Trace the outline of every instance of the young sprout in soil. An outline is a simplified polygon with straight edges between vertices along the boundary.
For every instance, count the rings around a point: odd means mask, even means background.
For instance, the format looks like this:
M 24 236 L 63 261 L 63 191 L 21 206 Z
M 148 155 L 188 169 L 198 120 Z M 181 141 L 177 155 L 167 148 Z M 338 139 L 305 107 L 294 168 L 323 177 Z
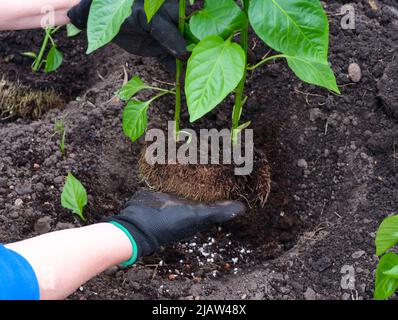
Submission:
M 65 151 L 66 133 L 66 129 L 65 120 L 63 119 L 59 120 L 58 118 L 55 122 L 54 127 L 54 132 L 53 136 L 57 134 L 58 134 L 60 138 L 59 145 L 60 150 L 63 156 L 65 156 Z
M 88 200 L 87 191 L 79 180 L 75 178 L 73 174 L 69 173 L 66 180 L 61 196 L 61 203 L 62 207 L 71 210 L 73 214 L 77 215 L 83 222 L 86 222 L 86 218 L 84 214 L 84 208 L 87 204 Z
M 53 37 L 62 27 L 62 26 L 55 27 L 57 28 L 49 27 L 45 28 L 45 34 L 40 50 L 38 54 L 34 52 L 24 52 L 23 55 L 30 57 L 34 59 L 34 61 L 32 65 L 32 69 L 34 72 L 38 72 L 44 64 L 44 72 L 48 73 L 56 71 L 62 64 L 63 60 L 63 54 L 58 49 Z M 82 31 L 70 23 L 66 27 L 68 37 L 75 37 Z M 49 42 L 52 44 L 50 48 L 47 53 L 48 46 Z M 46 58 L 44 57 L 47 51 Z
M 45 35 L 39 53 L 31 52 L 25 52 L 24 55 L 35 59 L 32 65 L 32 70 L 37 73 L 42 67 L 44 64 L 44 72 L 48 73 L 52 72 L 58 69 L 61 65 L 63 60 L 63 56 L 61 52 L 57 48 L 57 46 L 53 38 L 56 32 L 60 30 L 61 26 L 55 27 L 57 28 L 49 27 L 45 28 Z M 52 45 L 48 51 L 47 50 L 49 43 Z M 45 58 L 46 51 L 48 53 Z

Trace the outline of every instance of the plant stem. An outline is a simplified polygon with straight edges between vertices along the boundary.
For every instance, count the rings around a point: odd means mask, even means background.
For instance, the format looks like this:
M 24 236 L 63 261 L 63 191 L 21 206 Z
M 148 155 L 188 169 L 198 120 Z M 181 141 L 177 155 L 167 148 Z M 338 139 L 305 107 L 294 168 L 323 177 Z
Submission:
M 184 62 L 178 59 L 176 61 L 176 89 L 175 112 L 175 129 L 176 141 L 179 135 L 180 129 L 180 116 L 181 112 L 182 94 L 182 88 L 181 77 L 184 65 Z M 185 31 L 186 13 L 186 0 L 179 0 L 179 29 L 180 33 L 184 36 Z
M 247 76 L 247 72 L 245 71 L 244 75 L 236 90 L 236 95 L 232 118 L 232 130 L 236 130 L 239 126 L 239 122 L 241 117 L 243 104 L 244 104 L 244 92 L 245 84 Z M 240 43 L 245 53 L 246 61 L 246 68 L 247 66 L 247 58 L 249 42 L 249 27 L 248 18 L 249 0 L 242 0 L 243 6 L 243 10 L 246 16 L 246 21 L 240 35 Z
M 171 94 L 168 92 L 162 92 L 158 94 L 151 98 L 148 102 L 151 103 L 156 100 L 168 94 Z
M 148 89 L 150 89 L 156 91 L 163 92 L 175 95 L 176 94 L 174 90 L 173 89 L 171 90 L 164 89 L 162 88 L 149 86 Z
M 248 66 L 247 69 L 247 70 L 251 71 L 259 67 L 267 62 L 271 60 L 274 60 L 280 58 L 286 58 L 286 56 L 282 54 L 278 54 L 278 55 L 271 56 L 267 58 L 262 60 L 258 63 L 252 66 Z
M 42 44 L 39 54 L 35 61 L 34 66 L 33 64 L 32 70 L 35 72 L 39 71 L 47 46 L 51 36 L 51 32 L 49 28 L 48 28 L 46 29 L 45 30 L 45 37 Z

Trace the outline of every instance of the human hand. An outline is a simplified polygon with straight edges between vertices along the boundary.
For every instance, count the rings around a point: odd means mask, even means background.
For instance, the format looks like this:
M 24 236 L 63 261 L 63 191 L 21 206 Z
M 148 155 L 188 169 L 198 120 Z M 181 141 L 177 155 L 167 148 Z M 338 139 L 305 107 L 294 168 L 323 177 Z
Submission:
M 171 242 L 183 240 L 192 237 L 198 232 L 202 231 L 214 224 L 220 224 L 226 222 L 240 214 L 244 213 L 246 209 L 242 203 L 234 201 L 227 201 L 210 204 L 200 203 L 186 200 L 178 197 L 165 194 L 146 191 L 138 191 L 135 195 L 128 203 L 126 208 L 118 215 L 105 220 L 120 228 L 124 231 L 129 233 L 135 242 L 136 246 L 135 256 L 130 263 L 130 264 L 140 257 L 149 255 L 159 250 L 160 246 L 167 244 Z
M 174 0 L 167 0 L 150 22 L 148 24 L 146 14 L 144 8 L 144 0 L 135 0 L 134 3 L 131 16 L 127 18 L 121 27 L 120 32 L 112 41 L 128 52 L 140 56 L 150 56 L 163 58 L 171 55 L 182 60 L 186 60 L 189 54 L 186 48 L 186 43 L 177 26 L 178 22 L 178 2 Z M 69 10 L 68 16 L 73 24 L 80 29 L 86 29 L 90 9 L 92 0 L 82 0 L 78 5 Z

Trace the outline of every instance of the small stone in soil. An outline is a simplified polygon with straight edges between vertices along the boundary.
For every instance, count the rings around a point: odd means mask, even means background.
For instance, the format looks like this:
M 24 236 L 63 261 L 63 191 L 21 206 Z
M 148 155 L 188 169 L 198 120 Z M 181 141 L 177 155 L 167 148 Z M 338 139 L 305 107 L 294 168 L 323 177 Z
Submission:
M 332 264 L 331 259 L 327 257 L 323 257 L 313 263 L 312 264 L 313 269 L 314 269 L 319 272 L 322 272 L 329 268 Z
M 354 259 L 358 259 L 362 257 L 362 256 L 366 254 L 366 252 L 362 250 L 355 252 L 352 254 L 352 258 Z
M 16 186 L 15 190 L 18 195 L 21 196 L 26 195 L 32 193 L 32 189 L 31 185 L 18 185 L 20 186 Z
M 7 187 L 7 178 L 0 178 L 0 187 Z
M 301 168 L 306 169 L 308 168 L 308 164 L 306 160 L 304 159 L 299 159 L 297 162 L 297 166 Z
M 35 232 L 40 233 L 38 234 L 43 234 L 47 233 L 51 230 L 51 226 L 52 218 L 48 216 L 46 216 L 37 220 L 36 224 L 35 222 L 34 228 Z
M 39 184 L 38 182 L 35 186 L 36 191 L 40 192 L 44 191 L 45 187 L 44 184 L 39 182 Z
M 308 287 L 304 294 L 305 299 L 308 300 L 316 300 L 316 293 L 312 288 Z
M 351 63 L 349 66 L 348 70 L 348 74 L 351 80 L 356 83 L 360 82 L 362 78 L 362 72 L 360 66 L 356 63 Z
M 21 207 L 23 204 L 23 200 L 18 198 L 19 199 L 16 199 L 14 203 L 16 207 Z
M 63 183 L 64 179 L 64 178 L 63 176 L 59 176 L 54 179 L 54 183 L 58 185 Z
M 75 228 L 75 225 L 71 223 L 68 223 L 58 222 L 55 229 L 58 230 L 72 229 Z
M 19 218 L 19 213 L 15 211 L 14 211 L 10 213 L 10 218 L 15 219 Z

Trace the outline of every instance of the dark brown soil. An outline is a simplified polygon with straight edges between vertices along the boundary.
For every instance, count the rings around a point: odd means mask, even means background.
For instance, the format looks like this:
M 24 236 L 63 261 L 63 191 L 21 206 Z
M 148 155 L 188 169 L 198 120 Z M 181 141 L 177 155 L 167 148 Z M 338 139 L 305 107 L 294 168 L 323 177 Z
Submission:
M 267 205 L 229 224 L 199 235 L 190 241 L 169 246 L 155 256 L 143 259 L 133 269 L 113 268 L 83 286 L 72 298 L 77 299 L 233 299 L 371 299 L 373 287 L 373 271 L 377 263 L 373 241 L 377 227 L 383 218 L 398 211 L 398 188 L 397 154 L 398 138 L 396 82 L 397 59 L 394 50 L 398 43 L 398 7 L 395 0 L 377 1 L 378 10 L 373 10 L 367 0 L 355 3 L 357 25 L 355 30 L 341 30 L 339 12 L 343 1 L 328 1 L 326 8 L 331 19 L 331 62 L 342 92 L 341 96 L 302 83 L 293 76 L 283 61 L 278 61 L 252 73 L 247 84 L 249 97 L 244 117 L 253 121 L 256 144 L 265 148 L 273 176 L 272 191 Z M 84 40 L 60 40 L 60 46 L 65 52 L 65 63 L 59 72 L 49 76 L 31 74 L 30 62 L 19 53 L 40 45 L 40 37 L 34 31 L 24 32 L 0 33 L 0 73 L 10 79 L 19 79 L 24 84 L 41 89 L 52 88 L 71 100 L 63 110 L 51 110 L 38 121 L 18 119 L 14 122 L 0 123 L 0 242 L 7 243 L 36 235 L 34 227 L 38 219 L 47 216 L 52 230 L 81 225 L 70 213 L 60 207 L 59 198 L 64 176 L 71 170 L 86 186 L 90 195 L 89 205 L 86 212 L 90 223 L 98 221 L 104 216 L 117 213 L 136 190 L 146 185 L 139 183 L 137 164 L 143 144 L 129 142 L 121 130 L 122 104 L 111 97 L 123 81 L 125 67 L 130 76 L 138 74 L 148 82 L 171 81 L 157 62 L 151 59 L 131 56 L 110 45 L 91 57 L 84 56 Z M 173 113 L 172 99 L 164 98 L 153 105 L 149 113 L 150 127 L 163 126 Z M 223 128 L 228 124 L 232 100 L 228 99 L 223 105 L 200 122 L 196 126 Z M 63 158 L 58 149 L 58 137 L 53 135 L 53 125 L 56 118 L 67 118 L 67 156 Z M 346 70 L 351 62 L 359 63 L 363 76 L 359 83 L 351 83 Z M 254 38 L 258 59 L 268 50 Z M 353 286 L 347 286 L 347 279 L 352 279 Z M 23 201 L 22 206 L 17 206 L 17 198 Z M 182 120 L 188 126 L 186 112 Z

